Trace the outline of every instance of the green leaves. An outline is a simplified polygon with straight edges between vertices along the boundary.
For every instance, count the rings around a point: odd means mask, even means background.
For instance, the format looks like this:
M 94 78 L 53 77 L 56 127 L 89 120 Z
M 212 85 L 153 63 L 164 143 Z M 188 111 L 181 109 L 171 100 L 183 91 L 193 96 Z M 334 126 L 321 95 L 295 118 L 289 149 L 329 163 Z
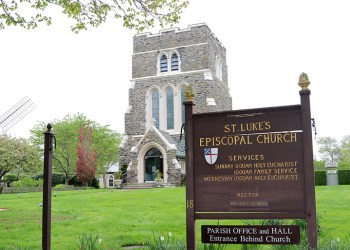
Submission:
M 338 141 L 334 138 L 330 137 L 322 137 L 318 138 L 317 143 L 319 147 L 318 152 L 320 155 L 322 160 L 331 162 L 335 162 L 339 161 L 343 162 L 350 163 L 350 135 L 346 135 L 345 137 L 344 135 L 339 145 Z
M 66 16 L 75 20 L 75 24 L 71 28 L 73 32 L 77 33 L 81 30 L 87 29 L 89 26 L 96 27 L 105 22 L 108 16 L 123 20 L 123 26 L 141 32 L 147 28 L 152 27 L 157 23 L 162 27 L 166 25 L 172 26 L 179 22 L 182 12 L 189 4 L 188 0 L 106 0 L 87 0 L 85 1 L 75 0 L 13 0 L 10 2 L 0 0 L 0 9 L 2 9 L 3 13 L 0 12 L 0 29 L 4 29 L 5 26 L 18 25 L 24 28 L 33 29 L 37 27 L 39 22 L 44 22 L 49 26 L 51 23 L 51 17 L 44 15 L 46 8 L 51 4 L 60 6 Z M 33 11 L 29 17 L 24 14 L 28 11 L 20 11 L 19 6 L 24 6 L 29 4 Z
M 13 138 L 3 134 L 0 138 L 0 178 L 7 173 L 10 172 L 14 174 L 22 174 L 26 172 L 35 172 L 39 170 L 42 166 L 38 149 L 29 144 L 27 140 L 20 138 Z
M 47 7 L 49 2 L 45 0 L 38 0 L 34 1 L 28 0 L 12 0 L 11 2 L 7 2 L 3 0 L 0 0 L 0 10 L 2 9 L 3 13 L 0 16 L 0 29 L 4 29 L 5 25 L 10 26 L 12 25 L 17 26 L 17 25 L 26 29 L 33 29 L 37 27 L 39 22 L 46 22 L 47 26 L 51 24 L 51 18 L 42 14 L 42 13 Z M 33 12 L 30 17 L 23 14 L 27 12 L 28 3 L 31 8 L 41 12 Z M 19 8 L 20 6 L 24 8 Z M 20 9 L 23 11 L 18 10 Z
M 77 147 L 79 140 L 79 129 L 86 126 L 91 127 L 92 132 L 91 141 L 91 146 L 94 151 L 96 151 L 96 167 L 101 172 L 105 172 L 105 167 L 110 163 L 116 163 L 118 160 L 118 150 L 119 144 L 122 138 L 120 134 L 113 131 L 106 126 L 102 126 L 95 122 L 88 119 L 85 115 L 79 113 L 73 116 L 67 115 L 62 119 L 53 121 L 53 131 L 56 137 L 56 148 L 54 151 L 54 155 L 53 166 L 56 172 L 63 173 L 66 175 L 66 180 L 76 174 L 76 164 L 78 160 Z M 43 144 L 43 132 L 46 131 L 46 124 L 42 121 L 31 130 L 31 142 L 41 148 Z
M 344 136 L 341 141 L 341 159 L 343 162 L 350 163 L 350 135 L 346 135 L 348 136 Z
M 319 144 L 319 149 L 318 151 L 321 156 L 321 159 L 325 161 L 333 162 L 338 161 L 340 153 L 340 148 L 336 139 L 331 137 L 321 137 L 317 139 L 317 144 Z

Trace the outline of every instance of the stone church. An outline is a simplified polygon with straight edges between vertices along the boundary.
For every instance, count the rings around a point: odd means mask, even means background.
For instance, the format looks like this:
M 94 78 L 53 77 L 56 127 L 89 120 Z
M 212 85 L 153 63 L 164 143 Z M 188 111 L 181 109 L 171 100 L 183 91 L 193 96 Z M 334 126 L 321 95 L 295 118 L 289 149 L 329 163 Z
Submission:
M 138 183 L 151 182 L 155 179 L 157 174 L 161 176 L 164 185 L 180 185 L 182 176 L 186 173 L 184 145 L 184 141 L 179 141 L 182 126 L 185 122 L 184 106 L 186 86 L 190 85 L 194 94 L 194 113 L 225 111 L 232 109 L 232 99 L 229 93 L 226 57 L 226 49 L 206 24 L 196 24 L 184 29 L 174 28 L 163 30 L 156 34 L 144 33 L 135 35 L 133 39 L 132 72 L 132 78 L 129 91 L 129 107 L 125 114 L 125 136 L 120 146 L 119 153 L 119 166 L 127 166 L 127 183 Z

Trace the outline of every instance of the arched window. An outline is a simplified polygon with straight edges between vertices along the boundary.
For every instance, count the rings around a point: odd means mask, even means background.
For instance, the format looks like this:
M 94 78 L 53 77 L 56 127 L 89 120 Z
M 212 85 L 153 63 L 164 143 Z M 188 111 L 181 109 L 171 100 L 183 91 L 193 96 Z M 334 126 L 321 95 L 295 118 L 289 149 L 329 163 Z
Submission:
M 179 59 L 177 53 L 173 53 L 171 57 L 171 71 L 178 71 L 179 69 Z
M 159 94 L 158 90 L 154 89 L 152 92 L 152 118 L 155 120 L 154 125 L 155 127 L 159 129 Z
M 148 157 L 160 157 L 161 159 L 162 155 L 161 152 L 156 148 L 152 148 L 150 149 L 146 152 L 145 156 L 146 160 Z
M 168 88 L 166 92 L 166 101 L 167 119 L 167 129 L 174 129 L 174 97 L 173 90 L 170 88 Z
M 183 104 L 186 100 L 185 94 L 186 90 L 186 86 L 184 86 L 183 88 L 182 86 L 181 93 L 181 122 L 182 124 L 185 123 L 185 105 Z
M 166 55 L 164 53 L 160 58 L 160 72 L 167 72 L 168 70 L 168 59 Z
M 114 179 L 112 175 L 110 176 L 109 177 L 109 187 L 113 187 L 114 185 Z
M 157 74 L 163 74 L 176 73 L 180 71 L 181 71 L 181 62 L 179 53 L 176 51 L 163 51 L 159 53 L 157 59 Z

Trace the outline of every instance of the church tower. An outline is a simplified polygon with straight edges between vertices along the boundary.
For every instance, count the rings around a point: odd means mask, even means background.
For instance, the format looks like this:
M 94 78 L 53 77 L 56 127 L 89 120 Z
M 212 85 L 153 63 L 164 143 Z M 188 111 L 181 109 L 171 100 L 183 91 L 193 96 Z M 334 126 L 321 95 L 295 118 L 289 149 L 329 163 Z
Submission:
M 185 121 L 184 111 L 185 91 L 187 86 L 191 85 L 194 95 L 194 113 L 225 111 L 232 109 L 232 99 L 229 93 L 226 58 L 226 50 L 206 24 L 197 24 L 181 30 L 177 28 L 162 30 L 156 34 L 146 33 L 135 35 L 133 39 L 132 72 L 132 78 L 129 93 L 129 107 L 125 115 L 125 136 L 119 150 L 120 155 L 119 160 L 120 166 L 127 166 L 127 183 L 142 183 L 154 180 L 156 173 L 161 174 L 162 180 L 165 185 L 179 185 L 181 181 L 181 174 L 185 174 L 185 165 L 184 152 L 179 145 L 179 139 L 182 125 Z

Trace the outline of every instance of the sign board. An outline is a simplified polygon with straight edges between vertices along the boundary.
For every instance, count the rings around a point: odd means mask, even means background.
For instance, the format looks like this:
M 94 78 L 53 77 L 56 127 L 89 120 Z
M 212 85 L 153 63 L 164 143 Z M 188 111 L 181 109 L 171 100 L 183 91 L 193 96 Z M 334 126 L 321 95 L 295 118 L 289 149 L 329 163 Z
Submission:
M 300 227 L 295 225 L 283 226 L 222 226 L 202 225 L 201 230 L 202 239 L 202 243 L 231 244 L 277 244 L 281 245 L 290 244 L 300 244 Z
M 306 219 L 307 227 L 308 247 L 317 249 L 317 237 L 314 170 L 313 165 L 311 119 L 308 84 L 307 75 L 303 73 L 300 77 L 299 84 L 302 88 L 300 92 L 300 105 L 219 112 L 193 114 L 193 104 L 191 91 L 188 91 L 187 100 L 185 104 L 186 132 L 186 225 L 187 249 L 196 250 L 196 229 L 195 220 L 203 219 Z M 272 227 L 260 228 L 256 226 L 249 227 L 243 226 L 248 230 L 255 230 L 251 237 L 261 238 L 261 244 L 273 244 L 272 239 L 298 241 L 299 229 L 289 228 L 295 237 L 291 238 L 287 234 L 280 237 L 272 234 Z M 227 226 L 216 236 L 208 229 L 216 226 L 207 226 L 202 229 L 203 242 L 220 243 L 219 237 L 236 237 L 225 234 L 234 228 Z M 245 238 L 236 238 L 242 242 Z
M 264 212 L 269 213 L 274 212 L 283 217 L 283 213 L 294 213 L 305 214 L 305 197 L 302 130 L 301 131 L 300 105 L 295 105 L 271 109 L 234 112 L 234 111 L 216 113 L 198 114 L 193 114 L 193 150 L 194 154 L 193 163 L 195 194 L 194 208 L 197 213 Z

